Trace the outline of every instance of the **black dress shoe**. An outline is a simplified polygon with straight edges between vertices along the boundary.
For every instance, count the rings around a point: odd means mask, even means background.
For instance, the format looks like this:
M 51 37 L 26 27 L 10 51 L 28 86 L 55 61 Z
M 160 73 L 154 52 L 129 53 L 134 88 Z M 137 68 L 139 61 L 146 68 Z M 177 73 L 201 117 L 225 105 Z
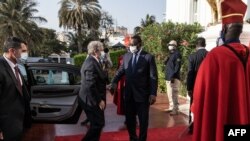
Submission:
M 138 141 L 138 139 L 130 139 L 130 141 Z
M 90 120 L 86 119 L 80 123 L 82 124 L 80 125 L 86 125 L 89 121 Z
M 138 141 L 138 137 L 134 136 L 135 137 L 130 137 L 130 141 Z

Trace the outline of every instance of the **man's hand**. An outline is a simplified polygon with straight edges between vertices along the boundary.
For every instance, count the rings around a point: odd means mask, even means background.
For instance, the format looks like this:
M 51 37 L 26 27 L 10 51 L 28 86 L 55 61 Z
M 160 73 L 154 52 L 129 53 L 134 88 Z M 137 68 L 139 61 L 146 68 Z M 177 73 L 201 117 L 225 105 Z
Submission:
M 106 105 L 104 100 L 101 100 L 101 102 L 99 104 L 100 109 L 103 110 L 104 110 Z
M 156 96 L 154 95 L 150 95 L 149 100 L 149 104 L 151 105 L 155 103 L 156 101 Z
M 5 139 L 3 138 L 3 134 L 4 133 L 0 132 L 0 140 L 1 140 Z

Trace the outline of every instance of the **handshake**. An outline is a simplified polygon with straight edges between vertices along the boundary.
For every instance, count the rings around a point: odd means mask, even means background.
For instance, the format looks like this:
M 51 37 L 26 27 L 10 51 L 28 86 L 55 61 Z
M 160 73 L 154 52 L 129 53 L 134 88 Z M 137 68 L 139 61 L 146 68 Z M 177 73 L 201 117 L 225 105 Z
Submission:
M 113 83 L 110 83 L 110 84 L 106 86 L 106 89 L 110 91 L 111 95 L 114 95 L 115 91 L 116 93 L 117 88 L 117 84 Z

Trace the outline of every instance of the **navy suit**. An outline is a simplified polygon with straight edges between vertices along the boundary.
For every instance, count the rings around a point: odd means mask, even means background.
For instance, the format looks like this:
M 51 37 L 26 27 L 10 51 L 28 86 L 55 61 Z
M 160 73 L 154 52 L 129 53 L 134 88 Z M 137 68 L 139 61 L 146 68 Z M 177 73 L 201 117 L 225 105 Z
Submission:
M 193 90 L 196 77 L 199 67 L 201 63 L 207 54 L 209 52 L 204 48 L 205 49 L 200 49 L 198 50 L 194 53 L 189 56 L 188 74 L 187 77 L 187 89 L 188 91 L 192 91 Z
M 181 59 L 182 57 L 179 51 L 177 50 L 176 50 L 172 53 L 170 53 L 170 55 L 165 61 L 164 59 L 165 69 L 165 80 L 170 81 L 174 79 L 179 79 L 180 81 L 180 75 L 181 63 Z
M 137 62 L 135 68 L 134 72 L 132 66 L 133 54 L 129 52 L 123 56 L 123 63 L 120 67 L 116 73 L 114 78 L 111 82 L 117 84 L 121 77 L 125 75 L 125 94 L 124 98 L 125 102 L 125 108 L 126 122 L 127 126 L 130 136 L 130 140 L 138 140 L 135 132 L 136 126 L 136 115 L 138 115 L 139 119 L 140 130 L 139 141 L 146 141 L 147 135 L 148 122 L 149 106 L 149 95 L 155 95 L 156 97 L 157 92 L 158 78 L 157 74 L 157 70 L 155 61 L 154 56 L 142 50 L 139 54 Z
M 5 59 L 4 57 L 0 57 L 0 111 L 0 129 L 3 133 L 4 139 L 4 141 L 17 141 L 21 140 L 21 138 L 24 126 L 27 123 L 31 124 L 30 106 L 29 104 L 30 100 L 30 96 L 29 94 L 26 86 L 23 77 L 21 77 L 22 81 L 22 91 L 21 93 L 17 87 L 17 80 L 14 73 L 8 63 Z M 20 75 L 22 74 L 19 71 Z
M 188 72 L 187 77 L 187 90 L 192 92 L 193 91 L 196 77 L 199 67 L 203 60 L 206 56 L 208 52 L 205 48 L 200 48 L 202 49 L 199 49 L 194 53 L 189 56 Z M 193 102 L 193 95 L 194 94 L 190 93 L 191 94 L 190 101 L 190 108 L 191 110 L 191 105 Z M 191 111 L 189 111 L 189 123 L 191 123 L 192 122 Z M 193 129 L 193 125 L 191 125 L 190 127 L 190 131 L 191 133 Z

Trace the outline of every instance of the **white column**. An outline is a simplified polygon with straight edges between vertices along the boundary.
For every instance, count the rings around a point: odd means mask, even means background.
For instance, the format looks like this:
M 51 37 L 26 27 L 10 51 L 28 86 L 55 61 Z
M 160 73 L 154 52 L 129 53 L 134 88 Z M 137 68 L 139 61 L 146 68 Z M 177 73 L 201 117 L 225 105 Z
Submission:
M 212 11 L 210 6 L 207 1 L 208 0 L 198 0 L 197 7 L 197 20 L 201 25 L 205 27 L 210 23 L 212 23 Z
M 246 20 L 250 19 L 250 0 L 244 0 L 244 1 L 247 5 L 247 11 L 246 11 L 244 20 Z

